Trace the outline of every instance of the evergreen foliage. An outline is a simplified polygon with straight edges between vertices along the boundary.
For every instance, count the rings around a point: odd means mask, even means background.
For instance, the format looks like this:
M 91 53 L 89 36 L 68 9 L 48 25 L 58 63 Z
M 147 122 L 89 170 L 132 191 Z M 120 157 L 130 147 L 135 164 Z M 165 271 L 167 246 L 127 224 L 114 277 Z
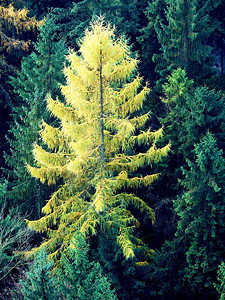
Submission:
M 87 28 L 91 20 L 95 20 L 98 15 L 104 15 L 106 21 L 116 25 L 119 32 L 133 38 L 132 40 L 135 40 L 135 38 L 138 33 L 138 26 L 137 24 L 139 20 L 138 1 L 120 0 L 114 0 L 110 1 L 104 0 L 83 0 L 78 2 L 74 2 L 72 7 L 64 8 L 56 8 L 51 11 L 51 16 L 58 25 L 58 29 L 61 37 L 65 38 L 69 46 L 73 47 L 78 48 L 80 38 L 83 37 L 85 29 Z
M 217 0 L 213 1 L 210 1 L 210 21 L 212 25 L 215 29 L 213 32 L 212 41 L 214 48 L 215 62 L 215 66 L 217 70 L 217 75 L 223 75 L 224 73 L 224 66 L 225 62 L 224 55 L 224 36 L 225 32 L 224 25 L 223 25 L 225 21 L 225 4 L 223 0 Z M 211 81 L 209 78 L 209 82 Z
M 27 246 L 31 233 L 25 225 L 24 218 L 17 210 L 12 210 L 6 215 L 4 204 L 0 209 L 0 287 L 2 290 L 2 283 L 6 282 L 10 273 L 12 269 L 21 264 L 21 258 L 18 251 L 22 251 L 26 250 Z M 4 198 L 5 191 L 5 187 L 0 185 L 0 190 L 4 196 L 0 195 L 1 198 Z
M 13 110 L 13 122 L 9 131 L 8 140 L 10 147 L 10 154 L 5 154 L 5 160 L 10 168 L 9 175 L 11 182 L 12 182 L 10 192 L 8 195 L 11 203 L 15 205 L 23 204 L 23 210 L 28 210 L 40 214 L 40 209 L 42 205 L 43 193 L 46 193 L 46 188 L 42 188 L 38 181 L 31 177 L 26 168 L 27 163 L 31 164 L 33 161 L 33 155 L 32 153 L 33 143 L 38 140 L 38 133 L 41 126 L 42 118 L 51 123 L 50 113 L 46 110 L 46 94 L 50 92 L 53 96 L 60 95 L 59 83 L 63 83 L 64 79 L 62 72 L 63 65 L 65 60 L 66 49 L 63 41 L 57 41 L 56 36 L 54 23 L 48 18 L 40 28 L 40 32 L 37 43 L 35 45 L 35 52 L 23 59 L 21 69 L 16 78 L 12 78 L 11 82 L 14 87 L 16 93 L 19 95 L 17 104 Z
M 206 40 L 215 29 L 209 21 L 209 16 L 208 14 L 209 8 L 206 1 L 190 0 L 180 0 L 176 1 L 170 0 L 166 0 L 162 2 L 157 0 L 150 3 L 147 11 L 150 23 L 146 30 L 150 29 L 150 34 L 153 26 L 152 24 L 154 21 L 154 28 L 157 35 L 157 38 L 161 46 L 161 53 L 153 55 L 153 58 L 156 63 L 156 69 L 160 76 L 160 82 L 164 80 L 168 74 L 168 73 L 179 67 L 183 68 L 187 71 L 188 75 L 197 80 L 203 81 L 205 77 L 209 76 L 212 72 L 209 59 L 212 48 L 206 44 Z
M 224 257 L 223 239 L 224 235 L 224 229 L 223 216 L 225 207 L 224 200 L 224 169 L 225 165 L 221 150 L 218 149 L 216 139 L 209 131 L 194 148 L 196 158 L 194 163 L 188 160 L 189 170 L 184 170 L 185 178 L 183 184 L 186 190 L 183 196 L 174 201 L 175 210 L 179 218 L 176 235 L 173 240 L 165 244 L 161 251 L 156 255 L 153 275 L 154 281 L 160 283 L 160 293 L 163 294 L 170 292 L 174 289 L 178 292 L 182 290 L 187 293 L 191 291 L 195 295 L 206 295 L 208 291 L 213 292 L 212 288 L 216 270 L 219 264 Z
M 35 259 L 29 269 L 26 273 L 26 278 L 20 281 L 21 286 L 21 290 L 24 300 L 53 300 L 60 299 L 58 290 L 57 285 L 57 280 L 56 276 L 51 274 L 53 267 L 53 261 L 49 260 L 47 254 L 42 250 L 37 254 Z
M 13 98 L 10 85 L 8 83 L 8 76 L 14 73 L 18 67 L 20 63 L 22 55 L 29 50 L 30 42 L 26 32 L 34 32 L 39 24 L 34 17 L 30 18 L 28 15 L 28 10 L 24 8 L 19 9 L 15 9 L 15 5 L 8 1 L 2 0 L 0 4 L 0 39 L 1 43 L 0 52 L 0 151 L 0 163 L 1 167 L 4 166 L 3 152 L 7 147 L 5 137 L 8 127 L 5 123 L 6 123 L 8 119 L 7 116 L 12 108 Z
M 52 0 L 26 0 L 25 3 L 26 7 L 29 9 L 33 16 L 34 14 L 38 20 L 43 19 L 52 7 L 62 8 L 70 6 L 72 6 L 73 0 L 69 0 L 65 1 L 61 0 L 56 1 Z
M 114 237 L 116 232 L 113 228 L 106 234 L 102 234 L 98 236 L 97 243 L 94 239 L 93 246 L 91 243 L 92 255 L 95 260 L 99 262 L 108 278 L 109 278 L 115 288 L 117 295 L 119 299 L 140 299 L 145 298 L 148 293 L 147 283 L 149 279 L 149 265 L 148 261 L 143 261 L 143 259 L 151 257 L 152 252 L 146 247 L 145 248 L 141 247 L 137 248 L 135 252 L 135 258 L 131 260 L 127 260 L 123 255 L 122 251 L 119 246 L 116 242 Z
M 7 180 L 2 178 L 0 181 L 0 207 L 2 208 L 4 206 L 6 199 L 7 192 L 8 188 L 8 182 Z
M 110 284 L 106 276 L 103 275 L 102 269 L 99 263 L 90 262 L 88 257 L 89 247 L 85 240 L 84 236 L 80 232 L 76 232 L 68 248 L 62 256 L 60 263 L 60 268 L 58 273 L 59 279 L 59 287 L 60 291 L 68 300 L 77 299 L 86 299 L 84 300 L 93 299 L 109 299 L 113 300 L 117 299 L 114 291 L 110 289 Z
M 219 284 L 214 285 L 219 293 L 220 295 L 220 296 L 219 300 L 224 300 L 225 298 L 225 263 L 223 262 L 219 265 L 218 270 L 218 278 L 217 278 L 219 282 Z
M 0 299 L 12 299 L 116 299 L 115 293 L 110 287 L 111 283 L 119 299 L 186 299 L 197 300 L 225 299 L 224 210 L 225 90 L 224 64 L 225 0 L 111 0 L 57 0 L 1 0 L 0 7 L 0 263 Z M 25 267 L 24 254 L 36 256 L 35 263 L 31 264 L 27 279 L 21 283 L 24 295 L 21 295 L 19 280 Z M 33 234 L 32 241 L 23 220 L 28 212 L 28 225 L 40 234 Z M 153 87 L 152 91 L 139 74 L 137 64 L 142 75 Z M 66 46 L 72 48 L 66 61 Z M 50 256 L 38 251 L 42 247 Z M 91 20 L 92 25 L 85 31 Z M 170 155 L 166 155 L 170 147 Z
M 135 230 L 140 224 L 138 220 L 129 209 L 130 204 L 145 213 L 154 222 L 154 212 L 145 202 L 130 191 L 131 188 L 138 188 L 142 186 L 149 186 L 160 174 L 150 174 L 143 176 L 133 176 L 144 166 L 156 164 L 166 155 L 169 149 L 169 145 L 157 149 L 156 142 L 162 135 L 162 129 L 153 132 L 149 129 L 143 132 L 143 127 L 149 119 L 149 113 L 142 115 L 138 113 L 142 106 L 149 89 L 147 85 L 141 88 L 141 77 L 134 74 L 136 70 L 138 61 L 130 56 L 130 51 L 125 39 L 115 39 L 114 30 L 107 26 L 99 18 L 86 33 L 81 45 L 79 57 L 74 51 L 68 56 L 71 66 L 63 70 L 67 78 L 67 85 L 62 87 L 62 92 L 66 99 L 67 105 L 48 97 L 48 109 L 61 120 L 61 127 L 57 128 L 44 123 L 41 135 L 44 142 L 48 145 L 49 151 L 45 150 L 37 144 L 34 149 L 35 158 L 40 167 L 28 167 L 31 174 L 42 181 L 53 185 L 59 177 L 63 177 L 64 183 L 52 196 L 43 209 L 45 216 L 36 221 L 28 221 L 28 226 L 39 232 L 46 232 L 49 238 L 42 246 L 47 246 L 55 257 L 69 242 L 71 237 L 77 229 L 86 235 L 96 234 L 100 231 L 106 231 L 113 227 L 116 231 L 117 242 L 121 247 L 126 258 L 134 257 L 135 244 L 142 242 L 134 236 Z M 136 154 L 136 150 L 141 145 L 146 145 L 146 152 Z
M 148 4 L 144 11 L 145 16 L 144 17 L 145 22 L 140 29 L 138 40 L 142 50 L 142 58 L 147 68 L 146 72 L 148 77 L 151 81 L 150 82 L 155 84 L 159 77 L 157 72 L 153 71 L 156 67 L 156 65 L 153 61 L 153 56 L 160 53 L 161 44 L 158 40 L 156 29 L 158 24 L 161 20 L 165 19 L 165 14 L 166 4 L 164 0 L 153 0 L 148 2 Z
M 170 77 L 168 75 L 168 82 L 163 85 L 164 96 L 162 100 L 165 105 L 165 116 L 160 120 L 164 126 L 165 138 L 171 142 L 173 155 L 169 156 L 168 164 L 171 169 L 170 173 L 174 173 L 174 169 L 178 171 L 182 165 L 186 165 L 186 158 L 193 159 L 194 144 L 198 142 L 202 136 L 206 134 L 208 130 L 216 135 L 219 147 L 224 149 L 225 144 L 224 133 L 224 125 L 225 115 L 224 102 L 225 100 L 222 93 L 201 86 L 195 87 L 193 80 L 188 79 L 185 70 L 179 69 L 173 71 Z M 176 176 L 182 176 L 180 171 L 173 174 Z

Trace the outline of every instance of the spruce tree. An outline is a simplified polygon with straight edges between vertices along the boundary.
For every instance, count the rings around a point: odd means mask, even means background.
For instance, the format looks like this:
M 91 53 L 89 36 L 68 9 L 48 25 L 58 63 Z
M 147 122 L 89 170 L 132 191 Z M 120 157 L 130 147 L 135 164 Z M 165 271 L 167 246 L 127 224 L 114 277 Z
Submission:
M 72 235 L 78 229 L 87 236 L 95 234 L 99 231 L 106 231 L 111 228 L 115 228 L 117 242 L 121 247 L 126 258 L 134 257 L 135 244 L 142 241 L 135 238 L 134 232 L 139 225 L 139 221 L 129 209 L 130 205 L 145 213 L 153 222 L 154 218 L 154 211 L 141 199 L 132 193 L 130 189 L 150 185 L 160 174 L 150 174 L 143 176 L 138 176 L 141 168 L 158 162 L 168 153 L 169 145 L 162 148 L 156 148 L 156 142 L 162 135 L 162 128 L 155 132 L 150 130 L 142 131 L 144 125 L 149 119 L 149 112 L 143 115 L 138 114 L 148 93 L 149 89 L 147 85 L 141 88 L 141 77 L 135 74 L 137 67 L 138 60 L 131 57 L 131 53 L 125 39 L 115 39 L 114 30 L 108 25 L 104 25 L 104 20 L 100 19 L 92 25 L 91 30 L 87 30 L 81 44 L 79 57 L 74 51 L 69 55 L 70 67 L 65 68 L 64 72 L 67 78 L 67 85 L 62 87 L 62 92 L 66 100 L 66 105 L 57 100 L 48 99 L 48 109 L 61 120 L 61 126 L 57 128 L 44 123 L 41 134 L 43 141 L 47 144 L 49 152 L 36 144 L 34 154 L 39 167 L 28 167 L 31 174 L 42 181 L 53 185 L 59 178 L 63 178 L 64 183 L 52 196 L 43 209 L 45 216 L 36 221 L 28 221 L 28 226 L 39 232 L 47 232 L 48 238 L 44 244 L 49 248 L 53 256 L 57 256 L 68 244 Z M 146 152 L 138 153 L 134 150 L 141 145 L 146 145 Z
M 183 170 L 186 179 L 182 183 L 186 190 L 183 196 L 174 201 L 175 210 L 179 218 L 177 227 L 177 231 L 173 240 L 165 243 L 161 251 L 156 254 L 154 261 L 152 276 L 155 284 L 159 287 L 160 293 L 165 295 L 173 290 L 183 293 L 190 293 L 207 297 L 208 292 L 213 293 L 213 283 L 215 280 L 217 267 L 224 258 L 224 254 L 223 239 L 225 231 L 223 217 L 225 208 L 224 197 L 225 190 L 224 187 L 224 174 L 225 162 L 222 154 L 222 150 L 218 149 L 217 142 L 214 136 L 208 132 L 195 147 L 195 162 L 188 161 L 189 170 Z
M 180 68 L 173 71 L 171 75 L 167 77 L 168 82 L 163 85 L 164 96 L 162 100 L 165 105 L 165 115 L 161 118 L 161 122 L 164 126 L 165 135 L 165 139 L 171 142 L 173 153 L 168 159 L 168 164 L 171 169 L 170 173 L 174 174 L 174 168 L 178 171 L 182 165 L 186 165 L 186 158 L 193 159 L 194 144 L 198 142 L 202 136 L 206 134 L 208 130 L 216 135 L 219 147 L 224 149 L 225 145 L 224 125 L 225 115 L 224 102 L 225 100 L 222 93 L 211 90 L 209 88 L 200 86 L 199 87 L 195 87 L 193 80 L 188 79 L 186 72 Z M 181 176 L 181 172 L 179 170 L 179 176 Z M 174 176 L 178 176 L 177 171 Z
M 2 0 L 0 4 L 0 39 L 1 43 L 0 52 L 0 163 L 1 167 L 5 166 L 3 156 L 3 151 L 7 148 L 7 144 L 5 139 L 5 135 L 8 129 L 8 127 L 6 123 L 9 119 L 8 115 L 10 114 L 12 107 L 13 99 L 11 92 L 11 87 L 8 82 L 9 76 L 15 73 L 19 66 L 22 56 L 29 50 L 30 42 L 27 35 L 28 32 L 36 31 L 37 26 L 40 24 L 33 16 L 33 18 L 29 17 L 29 12 L 26 8 L 16 9 L 13 3 L 9 4 L 10 1 Z
M 214 286 L 220 295 L 220 296 L 219 300 L 224 300 L 225 298 L 225 263 L 223 262 L 219 265 L 218 269 L 218 273 L 217 282 L 218 280 L 219 284 L 214 284 Z
M 84 236 L 80 232 L 76 232 L 67 250 L 63 255 L 60 262 L 60 267 L 58 272 L 59 280 L 59 289 L 62 294 L 69 300 L 76 299 L 109 299 L 113 300 L 117 298 L 114 291 L 110 289 L 110 284 L 106 276 L 103 275 L 103 271 L 99 263 L 90 262 L 88 257 L 89 247 L 85 240 Z
M 26 273 L 26 275 L 24 279 L 20 281 L 21 287 L 21 291 L 24 300 L 55 300 L 60 299 L 58 290 L 57 285 L 57 276 L 51 274 L 53 267 L 53 261 L 49 260 L 47 254 L 42 249 L 36 256 L 34 261 L 31 265 L 29 269 Z
M 132 38 L 132 41 L 135 41 L 135 37 L 137 36 L 139 27 L 139 18 L 138 1 L 120 0 L 113 0 L 110 2 L 106 0 L 83 0 L 78 2 L 74 2 L 72 7 L 64 8 L 58 8 L 52 9 L 50 16 L 52 17 L 58 26 L 59 35 L 66 40 L 68 45 L 76 48 L 77 49 L 79 45 L 79 40 L 84 34 L 85 29 L 89 24 L 90 20 L 95 20 L 98 15 L 104 15 L 105 19 L 109 22 L 116 25 L 119 32 L 128 36 Z
M 114 238 L 116 232 L 113 228 L 106 233 L 99 234 L 98 238 L 93 240 L 90 246 L 91 250 L 91 254 L 95 260 L 99 262 L 105 273 L 114 287 L 115 287 L 116 292 L 119 299 L 141 299 L 145 298 L 148 293 L 148 284 L 150 276 L 149 268 L 150 270 L 149 262 L 151 259 L 152 251 L 145 247 L 137 247 L 135 253 L 135 257 L 131 260 L 127 260 L 123 255 L 122 251 L 119 246 L 116 242 Z
M 211 9 L 210 10 L 210 18 L 212 25 L 215 29 L 211 38 L 213 41 L 214 50 L 215 50 L 217 56 L 216 63 L 218 64 L 217 69 L 217 75 L 223 75 L 225 71 L 225 69 L 224 65 L 225 61 L 224 56 L 225 58 L 224 47 L 224 43 L 225 31 L 224 27 L 225 17 L 225 5 L 223 0 L 216 0 L 210 2 Z M 216 86 L 218 85 L 218 80 L 216 80 Z
M 156 63 L 156 69 L 160 76 L 160 82 L 165 79 L 169 72 L 179 67 L 185 69 L 189 76 L 201 82 L 211 74 L 213 73 L 210 64 L 210 55 L 212 48 L 206 44 L 207 39 L 214 29 L 211 25 L 208 14 L 209 8 L 206 1 L 192 0 L 179 0 L 175 1 L 171 0 L 166 0 L 164 4 L 165 6 L 165 16 L 161 9 L 156 10 L 156 15 L 154 16 L 156 20 L 154 26 L 158 40 L 161 45 L 161 53 L 153 55 L 153 58 Z M 159 5 L 159 1 L 150 2 L 150 10 L 153 4 Z M 152 22 L 152 13 L 149 13 L 150 25 Z
M 144 18 L 145 22 L 140 28 L 139 32 L 139 36 L 137 39 L 141 47 L 142 53 L 142 58 L 146 68 L 147 75 L 150 80 L 151 84 L 156 82 L 159 78 L 159 74 L 152 70 L 155 70 L 156 66 L 155 62 L 153 62 L 153 56 L 160 53 L 161 44 L 158 39 L 156 29 L 159 25 L 165 18 L 165 14 L 166 4 L 165 0 L 150 0 L 144 10 Z
M 40 33 L 33 53 L 22 61 L 21 70 L 16 78 L 12 78 L 11 82 L 18 96 L 17 104 L 13 107 L 13 122 L 9 131 L 8 138 L 11 153 L 5 155 L 5 159 L 11 170 L 8 170 L 11 183 L 11 188 L 8 195 L 11 203 L 15 205 L 23 204 L 23 210 L 31 210 L 35 213 L 40 211 L 41 202 L 43 198 L 43 194 L 46 190 L 41 187 L 37 180 L 34 180 L 27 171 L 26 166 L 27 163 L 31 164 L 33 162 L 32 147 L 33 143 L 38 140 L 38 133 L 41 127 L 41 123 L 43 118 L 47 121 L 51 121 L 50 115 L 46 108 L 46 94 L 50 92 L 53 96 L 60 95 L 59 83 L 63 83 L 64 78 L 62 70 L 65 59 L 66 49 L 63 41 L 57 41 L 56 36 L 54 23 L 48 18 L 40 29 Z

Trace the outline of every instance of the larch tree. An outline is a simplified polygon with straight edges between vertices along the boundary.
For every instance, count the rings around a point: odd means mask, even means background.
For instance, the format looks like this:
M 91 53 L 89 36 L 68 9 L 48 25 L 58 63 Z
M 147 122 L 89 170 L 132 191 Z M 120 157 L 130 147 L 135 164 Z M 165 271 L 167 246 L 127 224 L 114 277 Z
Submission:
M 154 132 L 149 129 L 144 132 L 143 127 L 149 119 L 149 113 L 141 115 L 139 112 L 149 91 L 147 84 L 141 88 L 142 78 L 136 74 L 138 60 L 131 57 L 131 52 L 126 40 L 122 37 L 117 40 L 110 25 L 105 25 L 103 18 L 93 23 L 90 30 L 86 30 L 85 35 L 81 43 L 79 55 L 72 51 L 68 57 L 71 65 L 64 70 L 67 80 L 67 84 L 61 88 L 67 104 L 48 98 L 48 108 L 60 121 L 62 125 L 58 128 L 52 127 L 44 122 L 41 134 L 43 141 L 47 144 L 49 151 L 36 144 L 33 151 L 38 167 L 28 166 L 31 174 L 42 181 L 53 185 L 59 178 L 63 178 L 63 183 L 43 208 L 44 216 L 37 221 L 28 221 L 29 227 L 47 234 L 48 238 L 41 246 L 47 246 L 52 253 L 52 257 L 56 257 L 67 246 L 74 232 L 78 229 L 86 236 L 104 232 L 113 227 L 116 232 L 115 236 L 126 258 L 134 257 L 134 247 L 142 240 L 135 238 L 135 230 L 141 224 L 129 209 L 132 205 L 147 215 L 154 222 L 154 212 L 144 201 L 131 192 L 131 189 L 150 185 L 160 174 L 151 174 L 143 176 L 134 176 L 134 172 L 138 172 L 142 167 L 151 166 L 168 154 L 169 144 L 162 148 L 157 148 L 156 142 L 162 135 L 162 128 Z M 145 145 L 147 152 L 140 153 L 136 151 L 140 145 Z

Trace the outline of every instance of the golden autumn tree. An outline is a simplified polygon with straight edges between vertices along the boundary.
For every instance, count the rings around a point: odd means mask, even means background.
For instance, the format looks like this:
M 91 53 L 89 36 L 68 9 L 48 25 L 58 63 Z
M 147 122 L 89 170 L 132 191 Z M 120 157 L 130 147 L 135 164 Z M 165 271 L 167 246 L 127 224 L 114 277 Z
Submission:
M 63 178 L 63 183 L 53 195 L 43 208 L 44 217 L 35 221 L 28 221 L 29 227 L 47 234 L 48 238 L 41 246 L 47 246 L 54 257 L 67 246 L 75 231 L 79 230 L 86 236 L 113 228 L 117 231 L 117 242 L 121 247 L 126 258 L 133 257 L 136 240 L 134 234 L 139 222 L 129 209 L 130 204 L 146 214 L 154 222 L 154 212 L 145 202 L 134 194 L 125 190 L 149 185 L 157 178 L 159 174 L 152 174 L 141 177 L 135 177 L 133 173 L 148 165 L 159 162 L 167 153 L 169 149 L 169 144 L 162 149 L 156 147 L 156 141 L 162 136 L 162 128 L 155 132 L 142 130 L 149 118 L 149 113 L 142 115 L 138 114 L 149 91 L 147 84 L 141 88 L 142 79 L 137 73 L 137 66 L 138 60 L 131 57 L 130 49 L 124 38 L 116 39 L 113 28 L 104 24 L 104 20 L 100 18 L 86 32 L 81 44 L 79 53 L 71 52 L 69 56 L 70 66 L 65 68 L 64 72 L 67 79 L 67 84 L 61 88 L 67 104 L 48 98 L 48 109 L 60 120 L 61 125 L 58 129 L 44 123 L 41 135 L 49 150 L 49 152 L 36 144 L 34 148 L 34 154 L 38 167 L 28 167 L 32 175 L 44 182 L 54 184 L 58 178 Z M 147 146 L 148 150 L 143 153 L 135 153 L 134 147 L 142 144 Z
M 5 86 L 8 79 L 8 75 L 16 71 L 15 61 L 18 61 L 19 51 L 29 51 L 30 40 L 24 40 L 24 33 L 28 31 L 32 31 L 36 29 L 38 25 L 43 22 L 39 22 L 33 17 L 28 16 L 29 11 L 25 8 L 19 9 L 15 9 L 12 4 L 7 5 L 6 1 L 1 1 L 0 10 L 0 46 L 1 44 L 0 53 L 0 95 L 3 95 L 8 105 L 11 105 L 11 99 L 6 87 Z M 17 59 L 12 55 L 16 52 Z
M 29 11 L 25 8 L 16 10 L 11 3 L 9 6 L 5 7 L 0 4 L 0 29 L 1 47 L 9 52 L 13 49 L 18 48 L 24 50 L 28 50 L 30 41 L 26 41 L 17 37 L 25 31 L 32 30 L 37 27 L 38 23 L 34 17 L 28 17 Z

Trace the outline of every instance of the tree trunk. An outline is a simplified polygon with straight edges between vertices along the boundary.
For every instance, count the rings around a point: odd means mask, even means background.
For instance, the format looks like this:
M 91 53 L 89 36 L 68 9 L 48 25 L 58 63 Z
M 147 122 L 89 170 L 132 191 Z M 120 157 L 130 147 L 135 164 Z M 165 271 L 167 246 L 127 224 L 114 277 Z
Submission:
M 221 33 L 221 75 L 225 74 L 224 73 L 224 44 L 223 33 Z
M 102 71 L 102 51 L 100 48 L 100 109 L 101 107 L 100 114 L 100 119 L 101 137 L 101 147 L 100 145 L 101 153 L 101 162 L 102 172 L 104 172 L 105 166 L 104 148 L 104 122 L 103 105 L 103 88 Z

